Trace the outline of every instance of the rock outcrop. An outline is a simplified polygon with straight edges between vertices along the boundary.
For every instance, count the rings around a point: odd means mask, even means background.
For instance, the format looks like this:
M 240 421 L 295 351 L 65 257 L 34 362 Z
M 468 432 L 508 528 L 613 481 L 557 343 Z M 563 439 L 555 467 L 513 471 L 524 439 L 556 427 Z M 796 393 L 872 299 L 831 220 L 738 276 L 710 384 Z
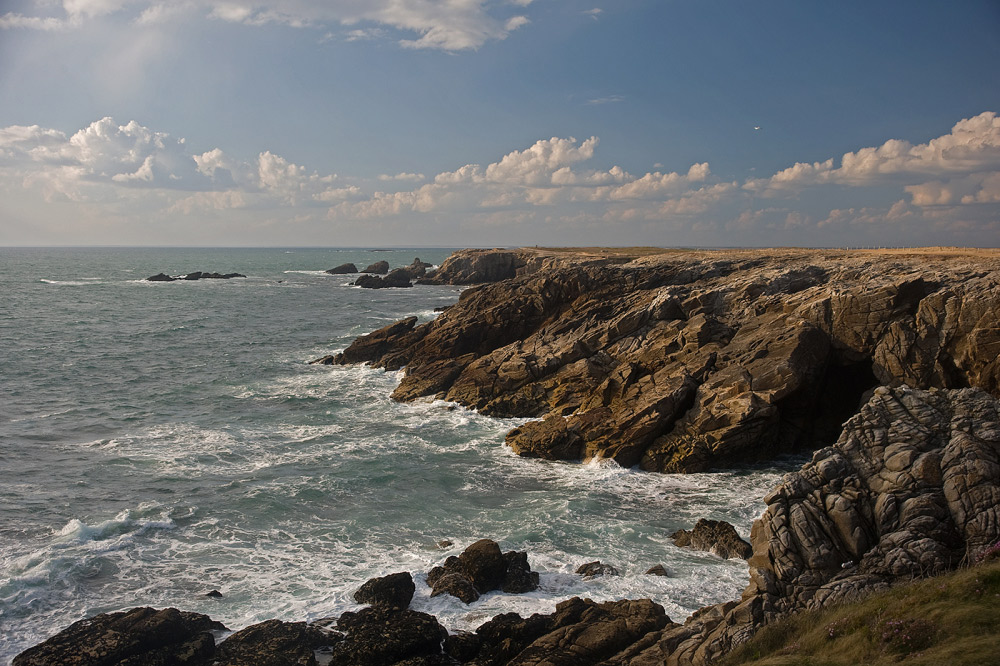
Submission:
M 14 658 L 12 666 L 52 666 L 56 664 L 67 666 L 112 666 L 132 664 L 203 664 L 214 655 L 215 647 L 214 631 L 225 631 L 226 627 L 204 615 L 173 609 L 134 608 L 128 611 L 98 615 L 75 623 L 46 641 L 23 652 Z
M 384 260 L 380 260 L 368 266 L 361 272 L 370 274 L 385 275 L 389 272 L 390 266 L 388 262 Z
M 501 590 L 508 593 L 522 593 L 537 589 L 540 575 L 531 571 L 525 552 L 513 551 L 502 553 L 498 543 L 488 539 L 481 539 L 468 547 L 457 557 L 451 556 L 441 565 L 433 568 L 427 575 L 427 582 L 432 588 L 432 596 L 451 594 L 466 603 L 476 601 L 481 595 L 494 590 Z
M 203 272 L 197 271 L 184 275 L 176 276 L 172 276 L 162 273 L 147 278 L 147 281 L 161 281 L 166 282 L 187 280 L 191 281 L 203 279 L 221 279 L 244 278 L 248 276 L 238 273 L 232 273 L 222 274 L 215 272 Z
M 360 338 L 332 363 L 366 362 L 392 370 L 406 367 L 406 375 L 392 396 L 401 401 L 432 395 L 498 416 L 537 417 L 509 433 L 507 443 L 521 455 L 554 459 L 610 458 L 623 465 L 664 472 L 703 471 L 835 442 L 842 422 L 856 412 L 867 391 L 879 384 L 945 388 L 979 387 L 1000 395 L 1000 261 L 991 257 L 879 255 L 810 251 L 673 252 L 621 263 L 588 256 L 578 260 L 531 251 L 479 251 L 456 253 L 434 275 L 435 282 L 514 278 L 465 290 L 458 302 L 432 321 L 412 328 L 389 327 Z
M 405 288 L 412 287 L 411 279 L 411 275 L 408 269 L 402 268 L 391 270 L 384 278 L 377 275 L 363 274 L 352 284 L 365 288 L 377 289 L 384 288 Z
M 333 275 L 350 274 L 355 274 L 359 272 L 356 265 L 352 263 L 345 263 L 331 269 L 326 270 L 325 273 Z
M 373 605 L 384 605 L 395 608 L 404 609 L 408 607 L 413 597 L 415 590 L 415 586 L 410 572 L 401 572 L 371 579 L 355 592 L 354 597 L 358 603 Z
M 724 559 L 734 558 L 749 559 L 752 554 L 751 544 L 743 540 L 730 523 L 723 521 L 714 521 L 700 518 L 692 530 L 680 530 L 671 534 L 671 538 L 677 547 L 689 547 L 696 550 L 708 551 Z
M 879 387 L 858 414 L 849 421 L 836 445 L 816 451 L 812 461 L 786 479 L 765 498 L 768 507 L 751 532 L 750 583 L 739 600 L 700 610 L 680 626 L 670 627 L 636 645 L 611 664 L 703 664 L 744 641 L 763 625 L 795 611 L 826 606 L 854 599 L 894 583 L 942 573 L 976 557 L 1000 539 L 1000 401 L 978 389 L 920 391 L 906 387 Z

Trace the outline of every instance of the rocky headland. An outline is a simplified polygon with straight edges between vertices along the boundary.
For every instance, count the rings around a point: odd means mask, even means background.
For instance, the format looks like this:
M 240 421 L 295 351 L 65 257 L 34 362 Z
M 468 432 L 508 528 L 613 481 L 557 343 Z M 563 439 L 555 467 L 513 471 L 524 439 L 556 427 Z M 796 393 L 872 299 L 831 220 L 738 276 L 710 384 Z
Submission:
M 599 603 L 577 597 L 559 603 L 551 614 L 497 616 L 470 633 L 450 633 L 431 616 L 408 609 L 415 585 L 408 571 L 368 581 L 355 597 L 368 608 L 310 624 L 270 621 L 241 630 L 215 645 L 223 629 L 208 617 L 172 610 L 137 609 L 85 619 L 15 658 L 14 666 L 59 663 L 86 665 L 187 664 L 193 666 L 257 664 L 544 665 L 707 664 L 751 638 L 760 628 L 797 612 L 840 604 L 903 581 L 942 573 L 1000 551 L 1000 261 L 995 253 L 851 253 L 836 251 L 660 252 L 649 250 L 462 251 L 424 279 L 461 285 L 481 281 L 431 323 L 405 319 L 361 338 L 325 363 L 368 363 L 389 369 L 407 368 L 394 398 L 442 397 L 490 414 L 537 418 L 510 432 L 506 442 L 522 455 L 561 459 L 609 458 L 658 473 L 707 470 L 794 450 L 813 449 L 812 459 L 765 497 L 766 508 L 746 543 L 726 524 L 706 520 L 673 535 L 678 545 L 712 550 L 722 557 L 748 557 L 749 581 L 741 597 L 674 620 L 649 598 Z M 487 591 L 528 592 L 538 583 L 528 553 L 504 552 L 492 541 L 480 540 L 427 574 L 427 583 L 470 604 Z M 613 566 L 594 561 L 580 567 L 580 575 L 614 575 Z

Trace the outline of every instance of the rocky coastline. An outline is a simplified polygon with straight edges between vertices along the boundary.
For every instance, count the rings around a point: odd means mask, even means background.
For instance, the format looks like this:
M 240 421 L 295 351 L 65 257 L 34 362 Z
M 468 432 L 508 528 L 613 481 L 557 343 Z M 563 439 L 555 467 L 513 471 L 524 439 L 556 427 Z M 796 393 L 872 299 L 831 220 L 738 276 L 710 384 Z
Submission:
M 765 626 L 792 613 L 852 600 L 904 580 L 930 576 L 973 563 L 1000 540 L 1000 254 L 807 251 L 664 252 L 643 248 L 625 251 L 476 250 L 459 252 L 421 282 L 480 285 L 465 290 L 458 302 L 425 325 L 408 318 L 362 337 L 342 352 L 317 363 L 365 363 L 406 373 L 393 395 L 399 401 L 438 396 L 489 414 L 535 418 L 507 435 L 507 444 L 523 456 L 553 459 L 607 458 L 653 472 L 701 471 L 813 448 L 812 460 L 770 492 L 747 545 L 726 526 L 706 521 L 674 535 L 678 544 L 749 559 L 749 582 L 740 599 L 701 609 L 685 620 L 667 617 L 662 607 L 648 599 L 596 603 L 579 597 L 563 601 L 548 615 L 499 615 L 472 632 L 450 634 L 431 616 L 408 609 L 414 582 L 407 571 L 368 581 L 355 598 L 369 608 L 309 624 L 270 621 L 241 630 L 215 645 L 225 629 L 207 617 L 171 609 L 137 609 L 85 619 L 15 658 L 14 666 L 42 664 L 304 664 L 704 664 L 717 660 Z M 523 593 L 537 584 L 528 553 L 502 553 L 497 543 L 481 539 L 427 575 L 437 594 L 452 594 L 470 603 L 493 588 Z M 597 561 L 589 574 L 612 574 Z

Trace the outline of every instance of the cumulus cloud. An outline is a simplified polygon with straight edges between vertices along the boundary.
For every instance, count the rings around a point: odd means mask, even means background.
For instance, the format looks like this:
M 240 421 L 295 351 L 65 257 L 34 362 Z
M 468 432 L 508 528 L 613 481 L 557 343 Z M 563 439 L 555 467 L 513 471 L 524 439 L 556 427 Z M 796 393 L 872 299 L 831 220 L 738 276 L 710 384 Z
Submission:
M 304 0 L 257 0 L 253 3 L 234 0 L 189 0 L 181 2 L 167 2 L 148 0 L 63 0 L 61 6 L 51 3 L 39 3 L 39 10 L 50 8 L 46 15 L 31 16 L 12 12 L 0 15 L 0 29 L 58 30 L 78 27 L 87 21 L 113 14 L 128 14 L 137 25 L 150 25 L 162 22 L 181 12 L 196 8 L 205 18 L 254 26 L 278 24 L 299 28 L 342 26 L 349 28 L 345 38 L 349 41 L 383 36 L 382 27 L 400 32 L 397 42 L 407 48 L 455 51 L 475 49 L 492 40 L 501 40 L 530 22 L 529 17 L 487 0 L 449 0 L 445 2 L 425 0 L 333 0 L 321 3 Z M 524 9 L 531 1 L 517 0 L 511 4 Z
M 736 187 L 731 184 L 713 189 L 702 184 L 711 176 L 708 163 L 694 164 L 685 174 L 655 172 L 636 177 L 616 165 L 606 170 L 587 169 L 577 170 L 579 164 L 593 158 L 599 142 L 597 136 L 581 141 L 572 138 L 553 137 L 537 141 L 526 149 L 512 151 L 485 167 L 478 164 L 467 164 L 453 171 L 442 172 L 433 177 L 433 181 L 413 190 L 397 192 L 377 192 L 361 200 L 344 203 L 331 209 L 331 216 L 370 218 L 416 212 L 459 211 L 470 214 L 478 210 L 503 209 L 513 212 L 523 207 L 549 207 L 558 205 L 581 206 L 632 200 L 645 200 L 658 205 L 672 198 L 685 199 L 676 205 L 676 211 L 703 208 L 712 197 L 718 198 Z M 380 180 L 400 180 L 409 173 L 394 177 L 380 175 Z
M 9 182 L 19 179 L 23 187 L 41 190 L 46 199 L 62 198 L 76 201 L 113 199 L 125 195 L 114 188 L 141 189 L 172 192 L 194 191 L 199 193 L 177 200 L 170 210 L 177 212 L 238 207 L 300 204 L 320 206 L 349 199 L 361 191 L 355 186 L 336 186 L 336 174 L 320 175 L 268 151 L 260 153 L 252 163 L 235 160 L 218 148 L 202 152 L 189 152 L 186 141 L 151 129 L 134 121 L 120 125 L 107 116 L 68 136 L 62 132 L 37 126 L 12 126 L 0 129 L 0 175 Z
M 877 147 L 869 147 L 843 154 L 838 168 L 833 158 L 820 162 L 796 164 L 775 174 L 771 178 L 748 181 L 746 188 L 758 190 L 795 188 L 809 185 L 830 183 L 860 186 L 880 183 L 895 177 L 906 177 L 953 174 L 967 174 L 1000 169 L 1000 118 L 993 112 L 985 112 L 955 124 L 950 133 L 936 138 L 926 143 L 914 145 L 904 140 L 892 139 Z
M 394 175 L 382 174 L 378 176 L 378 180 L 383 181 L 420 181 L 425 179 L 424 174 L 420 173 L 411 173 L 404 172 Z

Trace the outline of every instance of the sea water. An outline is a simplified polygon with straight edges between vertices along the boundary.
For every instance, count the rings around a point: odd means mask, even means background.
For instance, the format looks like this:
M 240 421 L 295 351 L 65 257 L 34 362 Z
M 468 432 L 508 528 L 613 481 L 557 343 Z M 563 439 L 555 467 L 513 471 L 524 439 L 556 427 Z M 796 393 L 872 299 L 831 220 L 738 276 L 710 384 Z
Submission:
M 347 261 L 362 267 L 384 258 L 395 268 L 418 258 L 440 265 L 449 249 L 74 249 L 0 248 L 0 663 L 85 616 L 139 606 L 174 607 L 207 614 L 235 630 L 264 619 L 313 620 L 358 608 L 351 595 L 368 578 L 400 571 L 413 572 L 417 589 L 411 608 L 434 613 L 447 628 L 471 630 L 500 612 L 553 612 L 556 602 L 576 595 L 602 601 L 649 596 L 677 622 L 704 605 L 736 598 L 747 582 L 747 564 L 673 546 L 668 535 L 703 518 L 727 520 L 745 537 L 763 508 L 762 497 L 794 463 L 693 475 L 656 475 L 607 463 L 583 464 L 519 459 L 504 444 L 504 433 L 524 420 L 490 418 L 437 399 L 398 404 L 388 397 L 402 375 L 370 368 L 308 365 L 309 360 L 344 349 L 355 337 L 410 315 L 427 322 L 461 294 L 457 286 L 416 286 L 410 289 L 365 290 L 350 285 L 355 276 L 323 273 Z M 469 606 L 447 595 L 431 599 L 425 572 L 481 537 L 497 540 L 505 550 L 526 550 L 541 587 L 528 594 L 491 593 Z M 149 275 L 239 271 L 247 279 L 147 282 Z M 583 580 L 574 569 L 595 559 L 615 566 L 622 575 Z M 666 566 L 668 578 L 643 573 L 656 563 Z

